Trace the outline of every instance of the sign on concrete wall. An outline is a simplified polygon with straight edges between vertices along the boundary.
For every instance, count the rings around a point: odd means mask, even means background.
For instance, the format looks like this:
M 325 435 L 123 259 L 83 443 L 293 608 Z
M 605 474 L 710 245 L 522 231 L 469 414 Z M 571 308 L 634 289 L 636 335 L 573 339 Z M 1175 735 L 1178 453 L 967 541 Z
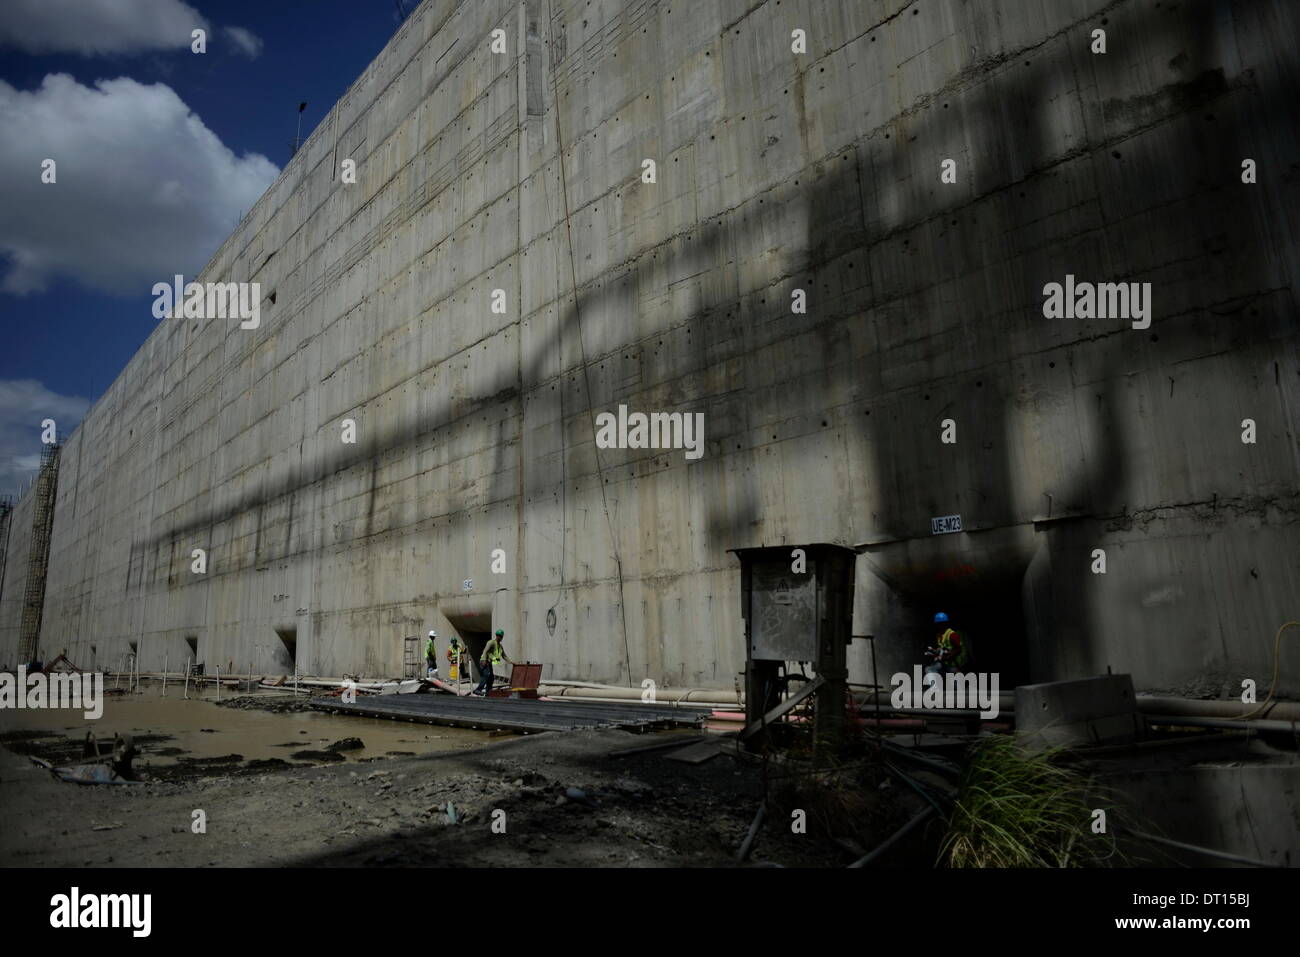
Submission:
M 947 515 L 949 516 L 932 517 L 931 522 L 932 534 L 944 534 L 958 532 L 962 532 L 962 523 L 960 515 Z

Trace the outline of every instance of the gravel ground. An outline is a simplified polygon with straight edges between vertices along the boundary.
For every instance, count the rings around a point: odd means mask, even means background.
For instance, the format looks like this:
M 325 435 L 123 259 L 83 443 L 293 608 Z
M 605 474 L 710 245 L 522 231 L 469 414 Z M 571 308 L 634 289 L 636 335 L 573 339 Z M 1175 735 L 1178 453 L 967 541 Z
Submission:
M 471 750 L 308 767 L 269 762 L 257 767 L 210 762 L 190 775 L 138 785 L 86 786 L 62 783 L 13 750 L 0 750 L 0 795 L 8 822 L 0 835 L 0 863 L 9 866 L 734 866 L 734 856 L 765 793 L 759 768 L 725 754 L 698 766 L 665 760 L 666 750 L 610 759 L 609 751 L 650 743 L 653 739 L 620 731 L 590 731 L 514 737 Z M 751 865 L 842 866 L 856 855 L 818 827 L 794 834 L 787 811 L 773 811 L 754 844 Z M 906 799 L 889 798 L 871 804 L 872 832 L 883 836 L 911 813 Z M 207 833 L 194 833 L 192 823 L 201 809 Z M 446 811 L 449 801 L 455 809 L 456 824 Z M 860 819 L 854 834 L 864 837 Z

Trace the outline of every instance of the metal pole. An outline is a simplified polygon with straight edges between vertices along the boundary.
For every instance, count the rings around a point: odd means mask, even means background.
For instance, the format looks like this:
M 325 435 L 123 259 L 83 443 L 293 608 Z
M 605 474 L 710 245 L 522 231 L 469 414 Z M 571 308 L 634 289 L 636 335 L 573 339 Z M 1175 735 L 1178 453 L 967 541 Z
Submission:
M 216 665 L 216 699 L 219 703 L 220 699 L 221 687 L 219 665 Z
M 893 835 L 875 849 L 849 865 L 850 868 L 862 868 L 881 855 L 898 841 L 935 812 L 935 807 L 927 805 L 916 815 L 905 824 Z
M 185 675 L 184 698 L 188 701 L 188 684 L 191 668 L 191 658 L 187 657 L 187 662 Z
M 872 672 L 873 694 L 875 706 L 876 727 L 877 733 L 880 733 L 880 694 L 881 690 L 878 683 L 877 669 L 875 647 L 875 635 L 868 636 L 870 642 L 872 661 Z
M 162 692 L 162 696 L 166 697 L 166 689 L 167 673 L 169 658 L 169 654 L 165 652 L 163 677 Z

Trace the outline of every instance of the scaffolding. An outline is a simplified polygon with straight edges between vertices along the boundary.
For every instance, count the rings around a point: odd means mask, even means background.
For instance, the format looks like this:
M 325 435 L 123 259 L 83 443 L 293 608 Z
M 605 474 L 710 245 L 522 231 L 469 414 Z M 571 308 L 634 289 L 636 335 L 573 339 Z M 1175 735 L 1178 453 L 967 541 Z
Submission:
M 43 446 L 40 467 L 35 486 L 32 533 L 19 638 L 19 662 L 31 662 L 36 657 L 43 610 L 58 471 L 60 444 L 54 443 Z
M 407 679 L 424 677 L 425 673 L 423 666 L 424 656 L 421 652 L 420 645 L 420 636 L 404 636 L 403 677 Z

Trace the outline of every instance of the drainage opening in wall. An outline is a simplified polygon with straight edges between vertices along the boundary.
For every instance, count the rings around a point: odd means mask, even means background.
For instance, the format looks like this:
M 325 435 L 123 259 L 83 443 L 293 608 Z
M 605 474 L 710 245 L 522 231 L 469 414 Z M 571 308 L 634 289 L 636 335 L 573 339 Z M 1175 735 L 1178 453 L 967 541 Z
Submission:
M 887 653 L 890 666 L 909 670 L 912 665 L 930 663 L 926 650 L 934 645 L 939 634 L 949 625 L 968 639 L 973 658 L 969 671 L 999 674 L 1000 690 L 1007 691 L 1029 680 L 1028 631 L 1022 605 L 1022 584 L 1028 559 L 1002 551 L 992 552 L 960 549 L 923 539 L 886 544 L 869 550 L 872 570 L 900 600 L 897 643 Z M 949 617 L 947 625 L 933 623 L 934 616 L 941 612 Z
M 444 635 L 440 630 L 438 639 L 439 667 L 445 669 L 447 662 L 445 655 L 451 638 L 456 637 L 467 653 L 465 657 L 466 667 L 460 681 L 476 684 L 480 678 L 478 663 L 493 628 L 493 598 L 489 595 L 467 595 L 446 598 L 439 602 L 437 610 L 453 629 Z M 444 669 L 442 673 L 445 679 L 448 673 Z
M 438 640 L 440 660 L 439 665 L 440 669 L 445 669 L 447 664 L 446 652 L 453 634 L 465 649 L 463 658 L 464 668 L 459 677 L 462 682 L 470 681 L 477 683 L 480 677 L 478 662 L 489 639 L 491 631 L 491 616 L 474 616 L 463 618 L 449 617 L 453 632 L 445 636 L 440 635 Z M 449 674 L 444 670 L 443 674 L 446 678 Z
M 280 641 L 280 646 L 272 646 L 274 666 L 282 669 L 285 674 L 296 674 L 296 627 L 278 627 L 274 629 Z
M 468 650 L 466 657 L 467 667 L 463 678 L 477 682 L 480 677 L 478 662 L 489 639 L 490 631 L 476 631 L 457 628 L 459 638 Z M 488 623 L 490 629 L 490 619 Z
M 999 674 L 1001 689 L 1008 691 L 1029 680 L 1026 629 L 1021 604 L 1020 585 L 1016 583 L 989 583 L 985 587 L 971 591 L 939 587 L 923 598 L 925 614 L 931 619 L 935 613 L 942 612 L 949 616 L 951 627 L 968 639 L 973 658 L 973 671 Z M 947 626 L 931 623 L 928 644 L 933 644 L 936 637 Z

